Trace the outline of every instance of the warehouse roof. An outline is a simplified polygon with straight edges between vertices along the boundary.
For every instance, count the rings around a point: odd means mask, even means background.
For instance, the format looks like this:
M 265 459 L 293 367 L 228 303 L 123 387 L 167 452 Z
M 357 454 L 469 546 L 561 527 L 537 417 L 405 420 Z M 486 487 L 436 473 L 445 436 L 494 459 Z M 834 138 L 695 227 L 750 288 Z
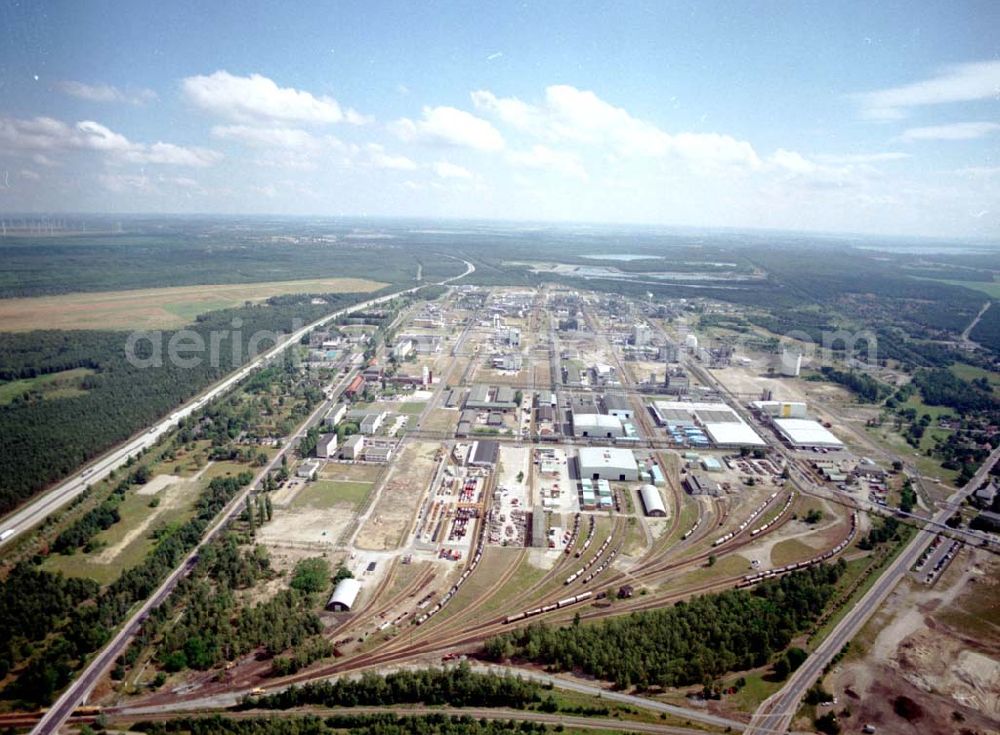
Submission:
M 783 436 L 792 444 L 798 446 L 811 446 L 840 447 L 844 444 L 833 434 L 819 423 L 813 420 L 790 418 L 777 418 L 772 421 Z
M 580 414 L 573 414 L 573 421 L 575 426 L 584 426 L 622 430 L 622 423 L 620 419 L 614 416 L 594 413 L 582 413 Z
M 764 440 L 747 424 L 740 422 L 727 422 L 717 423 L 705 423 L 704 428 L 706 433 L 714 444 L 721 446 L 765 446 Z
M 361 583 L 356 579 L 349 577 L 341 580 L 336 587 L 328 602 L 328 607 L 333 607 L 335 603 L 341 605 L 345 610 L 350 610 L 354 603 L 361 589 Z
M 578 453 L 580 465 L 584 467 L 603 467 L 626 468 L 638 471 L 638 467 L 632 449 L 616 448 L 581 447 Z
M 639 492 L 645 509 L 646 515 L 666 515 L 666 510 L 659 492 L 656 487 L 650 484 L 645 484 L 640 488 Z

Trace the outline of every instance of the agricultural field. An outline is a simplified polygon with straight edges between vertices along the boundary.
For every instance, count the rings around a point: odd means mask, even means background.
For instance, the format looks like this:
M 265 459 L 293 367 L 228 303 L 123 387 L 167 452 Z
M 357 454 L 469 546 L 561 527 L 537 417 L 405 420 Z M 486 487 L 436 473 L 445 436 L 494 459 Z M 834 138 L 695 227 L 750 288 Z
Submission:
M 86 390 L 81 387 L 80 382 L 85 376 L 93 375 L 94 371 L 87 368 L 75 368 L 30 378 L 19 380 L 0 382 L 0 406 L 5 405 L 26 394 L 36 392 L 40 394 L 42 398 L 48 400 L 72 397 L 85 394 Z
M 249 284 L 221 284 L 70 294 L 24 298 L 0 299 L 0 323 L 5 331 L 18 332 L 39 329 L 166 329 L 180 327 L 190 323 L 201 313 L 242 305 L 246 302 L 259 302 L 273 296 L 297 293 L 366 293 L 378 290 L 387 284 L 360 278 L 329 278 L 325 279 L 268 282 Z

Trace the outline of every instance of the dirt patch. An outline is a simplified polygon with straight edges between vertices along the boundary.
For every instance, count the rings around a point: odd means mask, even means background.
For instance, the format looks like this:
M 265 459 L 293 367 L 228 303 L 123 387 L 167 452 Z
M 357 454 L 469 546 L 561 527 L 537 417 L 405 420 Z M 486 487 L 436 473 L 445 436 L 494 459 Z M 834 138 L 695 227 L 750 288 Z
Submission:
M 360 548 L 375 550 L 395 549 L 400 546 L 416 512 L 418 506 L 432 478 L 435 466 L 435 458 L 440 448 L 440 444 L 428 442 L 414 442 L 406 445 L 395 461 L 384 485 L 379 491 L 376 503 L 362 526 L 355 543 Z
M 165 474 L 163 475 L 157 475 L 143 485 L 139 486 L 136 491 L 136 495 L 147 496 L 155 495 L 163 489 L 174 483 L 183 481 L 183 478 L 173 475 Z
M 995 579 L 1000 563 L 982 551 L 965 549 L 933 588 L 910 581 L 899 586 L 855 640 L 855 652 L 830 675 L 825 687 L 842 699 L 837 709 L 847 703 L 852 715 L 840 720 L 845 732 L 856 731 L 869 722 L 881 733 L 926 733 L 996 732 L 1000 714 L 1000 639 L 981 629 L 982 622 L 990 623 L 989 602 L 985 602 L 986 618 L 980 618 L 978 607 L 970 614 L 969 607 L 984 606 L 984 598 L 995 600 Z

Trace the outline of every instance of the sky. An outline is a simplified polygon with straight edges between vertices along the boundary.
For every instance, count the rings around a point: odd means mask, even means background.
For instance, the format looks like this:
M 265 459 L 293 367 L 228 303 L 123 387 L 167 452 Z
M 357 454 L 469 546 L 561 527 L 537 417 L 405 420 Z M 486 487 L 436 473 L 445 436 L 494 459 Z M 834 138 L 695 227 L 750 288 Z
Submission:
M 0 212 L 100 212 L 348 215 L 624 223 L 1000 239 L 1000 2 L 555 2 L 45 2 L 0 0 Z

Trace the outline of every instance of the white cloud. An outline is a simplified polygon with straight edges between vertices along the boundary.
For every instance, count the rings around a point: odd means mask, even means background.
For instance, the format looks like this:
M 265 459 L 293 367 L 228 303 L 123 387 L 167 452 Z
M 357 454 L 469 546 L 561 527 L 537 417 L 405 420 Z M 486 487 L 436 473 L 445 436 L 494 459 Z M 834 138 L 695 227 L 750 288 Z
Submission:
M 202 167 L 216 164 L 223 157 L 217 152 L 199 147 L 184 147 L 169 143 L 159 142 L 149 145 L 129 141 L 126 137 L 94 121 L 82 121 L 73 126 L 52 118 L 38 117 L 32 119 L 0 118 L 0 148 L 17 152 L 38 151 L 52 152 L 76 150 L 93 151 L 110 155 L 108 160 L 144 164 L 163 164 Z M 35 153 L 32 159 L 50 166 L 53 162 L 46 154 Z
M 551 170 L 584 180 L 588 178 L 587 173 L 578 155 L 571 152 L 557 151 L 543 145 L 536 144 L 528 151 L 512 151 L 508 154 L 508 158 L 512 164 L 526 168 Z
M 35 181 L 40 180 L 41 176 L 36 172 L 32 170 L 28 169 L 21 169 L 19 172 L 20 177 L 28 180 Z
M 133 191 L 144 192 L 151 192 L 157 190 L 149 177 L 145 175 L 138 175 L 105 173 L 98 176 L 98 180 L 104 188 L 114 193 L 121 193 Z
M 305 130 L 283 127 L 262 127 L 242 125 L 216 125 L 211 130 L 212 136 L 219 139 L 236 141 L 254 147 L 312 150 L 318 150 L 325 147 L 338 148 L 342 145 L 339 140 L 332 136 L 317 136 Z
M 933 126 L 920 127 L 907 129 L 899 136 L 901 140 L 910 142 L 920 140 L 968 140 L 981 138 L 1000 131 L 1000 124 L 992 122 L 960 122 Z
M 602 146 L 621 156 L 638 157 L 656 157 L 677 156 L 696 166 L 713 168 L 737 166 L 752 169 L 760 167 L 762 161 L 749 143 L 724 134 L 683 132 L 671 134 L 648 122 L 637 118 L 624 109 L 608 103 L 592 92 L 567 85 L 554 85 L 546 88 L 544 105 L 536 106 L 515 98 L 499 98 L 491 92 L 482 90 L 471 93 L 476 108 L 491 114 L 519 131 L 547 141 Z
M 864 164 L 897 161 L 907 159 L 912 156 L 908 153 L 892 151 L 882 152 L 862 154 L 818 154 L 813 157 L 821 163 L 834 164 Z
M 862 105 L 864 117 L 877 120 L 889 120 L 904 118 L 912 107 L 917 107 L 995 98 L 1000 94 L 1000 61 L 987 61 L 952 65 L 943 68 L 931 78 L 891 88 L 855 95 Z
M 451 107 L 425 107 L 422 111 L 422 119 L 414 121 L 408 118 L 403 118 L 390 125 L 390 129 L 404 142 L 424 142 L 441 145 L 470 148 L 475 150 L 491 152 L 503 149 L 505 142 L 499 131 L 490 123 L 467 112 Z
M 437 176 L 442 178 L 457 179 L 473 179 L 473 174 L 469 170 L 459 165 L 445 161 L 439 161 L 434 163 L 432 167 Z
M 85 101 L 102 103 L 123 102 L 136 105 L 141 105 L 157 100 L 158 96 L 153 90 L 144 88 L 136 90 L 122 90 L 114 86 L 105 84 L 97 84 L 93 85 L 75 81 L 62 81 L 55 84 L 56 89 L 65 94 Z
M 352 109 L 343 110 L 337 101 L 327 96 L 315 96 L 308 92 L 289 87 L 279 87 L 273 80 L 258 74 L 242 77 L 220 70 L 212 74 L 187 77 L 182 82 L 183 93 L 191 103 L 208 112 L 237 122 L 252 123 L 261 121 L 315 123 L 338 123 L 344 121 L 354 124 L 361 124 L 369 120 Z
M 388 154 L 382 145 L 372 143 L 366 146 L 369 161 L 375 168 L 404 171 L 410 171 L 417 169 L 417 164 L 407 157 Z

